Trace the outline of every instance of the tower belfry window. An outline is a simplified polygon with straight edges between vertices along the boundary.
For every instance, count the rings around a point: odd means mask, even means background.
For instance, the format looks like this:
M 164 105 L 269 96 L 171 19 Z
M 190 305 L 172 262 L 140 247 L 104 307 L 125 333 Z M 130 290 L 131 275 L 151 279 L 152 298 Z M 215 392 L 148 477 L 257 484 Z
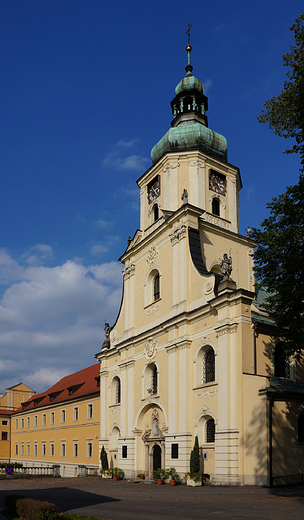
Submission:
M 218 199 L 217 198 L 213 198 L 212 203 L 212 214 L 217 215 L 215 216 L 220 216 L 220 204 Z
M 157 273 L 154 279 L 153 284 L 153 297 L 154 301 L 158 300 L 160 297 L 160 277 L 158 273 Z

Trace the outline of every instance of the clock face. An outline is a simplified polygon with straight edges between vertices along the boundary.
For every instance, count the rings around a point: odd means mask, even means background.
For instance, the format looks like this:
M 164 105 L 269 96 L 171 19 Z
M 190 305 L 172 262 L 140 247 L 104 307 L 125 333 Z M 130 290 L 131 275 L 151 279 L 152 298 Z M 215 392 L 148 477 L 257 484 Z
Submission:
M 158 198 L 160 194 L 160 185 L 159 178 L 155 179 L 148 185 L 148 200 L 150 204 L 156 200 L 156 198 Z
M 223 175 L 217 172 L 211 170 L 209 176 L 209 188 L 219 194 L 224 195 L 226 194 L 226 177 Z

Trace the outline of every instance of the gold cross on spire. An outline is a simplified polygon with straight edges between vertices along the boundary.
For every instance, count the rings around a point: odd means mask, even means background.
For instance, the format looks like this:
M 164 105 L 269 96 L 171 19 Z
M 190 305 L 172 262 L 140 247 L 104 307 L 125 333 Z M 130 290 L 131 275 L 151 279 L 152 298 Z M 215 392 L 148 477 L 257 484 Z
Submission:
M 186 33 L 187 35 L 188 33 L 188 45 L 190 45 L 190 30 L 192 26 L 192 24 L 188 23 L 188 27 Z

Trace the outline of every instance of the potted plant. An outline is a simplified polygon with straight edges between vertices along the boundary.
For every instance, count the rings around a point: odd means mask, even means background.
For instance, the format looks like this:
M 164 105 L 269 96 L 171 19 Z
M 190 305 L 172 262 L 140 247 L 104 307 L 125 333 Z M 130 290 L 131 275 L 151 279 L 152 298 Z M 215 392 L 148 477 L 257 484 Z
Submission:
M 166 471 L 166 475 L 168 476 L 171 487 L 172 486 L 176 485 L 176 483 L 179 477 L 179 475 L 174 467 L 172 467 Z
M 185 474 L 185 477 L 187 486 L 195 487 L 200 486 L 202 486 L 202 476 L 200 472 L 197 472 L 193 473 L 189 472 Z
M 138 473 L 137 475 L 137 479 L 139 479 L 144 480 L 145 478 L 145 474 L 143 473 Z
M 113 479 L 117 481 L 118 480 L 123 479 L 124 475 L 124 471 L 121 469 L 117 467 L 116 466 L 113 470 Z
M 187 475 L 187 485 L 193 487 L 202 485 L 202 476 L 200 470 L 200 454 L 199 449 L 198 436 L 196 436 L 194 446 L 191 452 L 190 459 L 190 471 Z
M 112 471 L 109 469 L 102 469 L 101 472 L 102 477 L 105 478 L 109 479 L 112 478 Z
M 166 475 L 166 471 L 163 469 L 159 468 L 159 469 L 153 471 L 153 477 L 156 481 L 158 485 L 164 484 L 163 483 L 163 479 L 164 479 Z

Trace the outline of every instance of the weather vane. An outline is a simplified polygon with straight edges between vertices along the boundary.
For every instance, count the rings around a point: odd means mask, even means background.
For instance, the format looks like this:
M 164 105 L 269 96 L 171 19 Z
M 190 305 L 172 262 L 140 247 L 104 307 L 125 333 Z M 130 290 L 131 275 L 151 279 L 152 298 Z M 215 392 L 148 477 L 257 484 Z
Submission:
M 186 33 L 187 35 L 188 33 L 188 45 L 190 45 L 190 30 L 192 26 L 192 24 L 188 23 L 188 27 Z

